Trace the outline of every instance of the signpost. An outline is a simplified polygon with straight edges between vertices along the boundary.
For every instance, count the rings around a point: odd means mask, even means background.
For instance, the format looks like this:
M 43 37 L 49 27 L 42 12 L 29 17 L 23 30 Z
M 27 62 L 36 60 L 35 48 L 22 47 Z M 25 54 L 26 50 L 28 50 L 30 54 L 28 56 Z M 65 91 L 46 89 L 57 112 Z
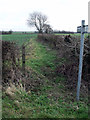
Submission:
M 82 20 L 81 31 L 81 37 L 80 46 L 80 50 L 79 63 L 79 67 L 78 78 L 77 91 L 77 101 L 79 101 L 80 91 L 81 82 L 82 72 L 83 58 L 84 44 L 84 40 L 85 26 L 85 20 Z
M 78 26 L 77 28 L 77 32 L 80 33 L 81 33 L 81 26 Z M 86 26 L 85 24 L 85 33 L 88 33 L 88 29 L 89 29 L 87 24 Z

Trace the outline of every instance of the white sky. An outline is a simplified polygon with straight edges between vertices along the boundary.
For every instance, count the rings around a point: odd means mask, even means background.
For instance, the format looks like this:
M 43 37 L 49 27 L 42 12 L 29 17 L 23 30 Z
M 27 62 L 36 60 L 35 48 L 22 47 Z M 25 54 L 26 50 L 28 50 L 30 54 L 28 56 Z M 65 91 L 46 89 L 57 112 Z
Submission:
M 48 20 L 50 25 L 51 25 L 54 30 L 62 30 L 75 31 L 77 30 L 77 26 L 81 25 L 81 20 L 85 20 L 85 23 L 88 24 L 88 4 L 89 0 L 0 0 L 0 30 L 10 30 L 10 29 L 14 31 L 30 31 L 35 30 L 27 25 L 27 19 L 29 18 L 29 14 L 35 11 L 41 12 L 46 15 L 48 16 Z

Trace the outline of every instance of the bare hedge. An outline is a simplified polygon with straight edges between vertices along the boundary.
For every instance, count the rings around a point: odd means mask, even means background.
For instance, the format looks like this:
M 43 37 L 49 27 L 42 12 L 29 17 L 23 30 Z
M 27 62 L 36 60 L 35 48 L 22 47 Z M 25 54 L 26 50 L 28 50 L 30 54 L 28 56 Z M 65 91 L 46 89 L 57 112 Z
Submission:
M 46 43 L 50 45 L 52 48 L 57 50 L 58 52 L 58 57 L 62 58 L 63 57 L 67 59 L 67 60 L 63 65 L 57 66 L 56 71 L 54 71 L 58 74 L 56 75 L 61 74 L 63 74 L 67 79 L 66 84 L 67 82 L 67 87 L 71 88 L 69 89 L 76 88 L 78 76 L 78 72 L 79 60 L 80 42 L 80 36 L 75 36 L 65 35 L 67 36 L 61 35 L 45 34 L 39 34 L 37 40 L 43 42 L 41 43 Z M 90 46 L 89 48 L 90 44 L 90 37 L 88 36 L 89 37 L 85 38 L 84 50 L 84 54 L 83 69 L 83 74 L 82 74 L 84 85 L 88 86 L 88 82 L 89 78 L 88 74 L 88 70 L 90 66 L 89 63 L 90 65 Z M 85 81 L 87 82 L 84 82 Z

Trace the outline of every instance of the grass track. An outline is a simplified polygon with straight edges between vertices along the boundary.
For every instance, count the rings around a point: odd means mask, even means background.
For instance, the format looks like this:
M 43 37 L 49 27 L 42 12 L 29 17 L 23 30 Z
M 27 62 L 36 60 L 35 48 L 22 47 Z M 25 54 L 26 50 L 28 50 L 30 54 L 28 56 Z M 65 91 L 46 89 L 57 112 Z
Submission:
M 36 40 L 35 42 L 36 34 L 30 41 L 30 35 L 27 35 L 27 37 L 23 37 L 24 39 L 22 40 L 20 36 L 16 38 L 14 38 L 18 35 L 12 36 L 7 35 L 9 36 L 3 36 L 3 40 L 14 40 L 20 45 L 25 42 L 28 42 L 28 45 L 26 49 L 27 53 L 31 53 L 30 54 L 26 56 L 26 66 L 29 67 L 30 67 L 37 72 L 38 72 L 38 75 L 43 75 L 47 80 L 47 86 L 42 86 L 41 91 L 38 91 L 38 94 L 34 93 L 35 92 L 27 93 L 18 89 L 17 88 L 17 92 L 14 93 L 14 96 L 7 96 L 4 92 L 3 95 L 3 118 L 88 118 L 88 109 L 87 98 L 81 98 L 81 101 L 77 103 L 76 101 L 72 101 L 72 97 L 70 96 L 68 96 L 68 91 L 65 91 L 65 87 L 62 81 L 66 80 L 62 77 L 58 76 L 54 79 L 58 81 L 52 85 L 52 79 L 48 79 L 47 75 L 50 74 L 51 71 L 55 70 L 56 64 L 58 67 L 58 64 L 62 64 L 62 63 L 64 59 L 61 60 L 60 63 L 55 63 L 56 55 L 57 55 L 56 51 L 53 50 L 48 47 L 48 44 L 47 46 L 37 42 Z M 45 68 L 45 72 L 43 71 Z M 35 78 L 33 74 L 32 76 Z M 48 70 L 49 68 L 49 72 Z

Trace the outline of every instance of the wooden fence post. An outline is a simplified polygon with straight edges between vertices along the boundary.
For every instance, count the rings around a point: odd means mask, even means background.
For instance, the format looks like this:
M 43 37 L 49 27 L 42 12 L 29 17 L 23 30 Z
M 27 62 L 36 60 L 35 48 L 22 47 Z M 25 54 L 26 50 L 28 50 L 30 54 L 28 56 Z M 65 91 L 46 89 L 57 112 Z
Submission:
M 22 69 L 24 75 L 25 73 L 25 47 L 23 43 L 22 48 Z

